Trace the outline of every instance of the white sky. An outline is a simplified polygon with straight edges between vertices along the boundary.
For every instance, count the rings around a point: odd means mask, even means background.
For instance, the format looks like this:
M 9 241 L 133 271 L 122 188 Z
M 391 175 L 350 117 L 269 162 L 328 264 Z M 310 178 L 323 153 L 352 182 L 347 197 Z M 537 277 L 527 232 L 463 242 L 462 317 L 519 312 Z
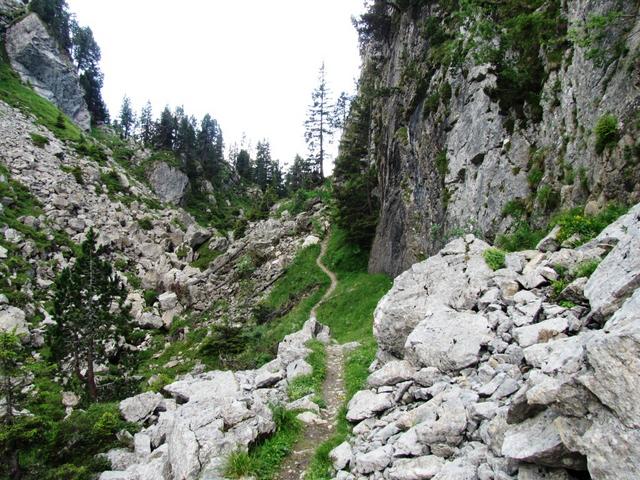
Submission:
M 258 140 L 265 138 L 270 141 L 273 157 L 290 164 L 296 153 L 306 155 L 307 151 L 303 136 L 306 113 L 321 63 L 325 62 L 328 81 L 334 100 L 342 90 L 353 92 L 360 64 L 356 32 L 351 23 L 351 16 L 360 14 L 363 8 L 363 0 L 67 0 L 70 10 L 75 13 L 80 24 L 90 26 L 102 52 L 102 69 L 105 75 L 103 94 L 113 119 L 118 116 L 123 95 L 129 95 L 137 112 L 148 99 L 152 104 L 156 118 L 167 103 L 173 108 L 182 104 L 187 113 L 199 119 L 208 112 L 221 124 L 227 147 L 240 140 L 244 131 L 254 147 Z M 330 161 L 325 164 L 325 172 L 331 169 Z M 337 151 L 337 137 L 332 151 Z

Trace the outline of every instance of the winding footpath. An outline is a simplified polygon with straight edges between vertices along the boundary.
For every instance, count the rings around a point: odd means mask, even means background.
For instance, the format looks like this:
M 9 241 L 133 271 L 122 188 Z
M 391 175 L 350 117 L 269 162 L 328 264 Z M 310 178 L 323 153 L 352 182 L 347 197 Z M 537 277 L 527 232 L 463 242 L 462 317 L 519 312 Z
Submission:
M 326 375 L 323 385 L 323 397 L 327 406 L 320 413 L 320 422 L 306 426 L 302 437 L 293 448 L 292 452 L 284 461 L 279 474 L 276 478 L 280 480 L 302 480 L 318 446 L 333 435 L 335 428 L 337 416 L 344 401 L 345 395 L 343 372 L 343 351 L 341 345 L 331 342 L 326 349 Z M 328 237 L 321 244 L 321 251 L 316 260 L 318 267 L 332 280 L 329 288 L 317 304 L 311 309 L 310 317 L 316 317 L 317 309 L 335 290 L 337 283 L 336 275 L 322 263 L 322 257 L 326 254 Z

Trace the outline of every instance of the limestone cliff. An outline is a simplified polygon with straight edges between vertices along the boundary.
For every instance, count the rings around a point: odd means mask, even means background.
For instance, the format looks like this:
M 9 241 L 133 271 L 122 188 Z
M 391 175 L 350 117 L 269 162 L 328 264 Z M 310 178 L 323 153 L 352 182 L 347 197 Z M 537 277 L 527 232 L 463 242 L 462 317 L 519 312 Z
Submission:
M 91 117 L 84 99 L 84 92 L 79 82 L 76 70 L 70 59 L 60 52 L 58 45 L 38 16 L 32 13 L 8 28 L 5 37 L 5 48 L 13 69 L 19 74 L 23 82 L 31 84 L 37 93 L 49 100 L 57 106 L 82 129 L 87 130 L 91 127 Z
M 611 201 L 631 203 L 640 198 L 637 143 L 638 75 L 638 3 L 603 0 L 572 0 L 568 2 L 530 2 L 540 8 L 515 13 L 471 1 L 466 11 L 455 2 L 373 2 L 379 6 L 364 35 L 362 82 L 369 82 L 372 100 L 369 157 L 377 165 L 381 210 L 370 261 L 370 271 L 397 275 L 418 260 L 433 254 L 456 234 L 472 232 L 490 240 L 513 227 L 517 219 L 507 214 L 514 205 L 530 225 L 542 225 L 556 209 L 588 204 L 594 210 Z M 610 138 L 598 138 L 593 129 L 605 116 L 612 124 Z

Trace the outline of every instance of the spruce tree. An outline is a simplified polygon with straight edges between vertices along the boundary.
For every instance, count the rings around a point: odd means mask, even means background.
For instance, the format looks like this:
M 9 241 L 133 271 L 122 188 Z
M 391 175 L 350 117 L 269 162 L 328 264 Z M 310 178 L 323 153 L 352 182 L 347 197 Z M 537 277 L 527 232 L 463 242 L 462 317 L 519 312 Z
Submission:
M 108 362 L 109 358 L 108 345 L 126 337 L 129 332 L 129 310 L 125 305 L 127 294 L 126 288 L 114 273 L 110 264 L 101 258 L 104 250 L 98 248 L 95 232 L 91 229 L 81 247 L 81 252 L 72 266 L 64 269 L 55 281 L 54 310 L 55 325 L 50 332 L 49 341 L 54 356 L 60 361 L 65 360 L 69 361 L 78 380 L 85 385 L 88 396 L 93 401 L 97 401 L 98 393 L 95 372 L 95 364 Z
M 323 165 L 326 155 L 326 147 L 330 142 L 333 131 L 333 122 L 332 118 L 333 106 L 330 99 L 330 93 L 325 76 L 325 68 L 323 63 L 320 69 L 319 76 L 319 83 L 312 95 L 312 102 L 309 108 L 307 119 L 305 122 L 305 140 L 309 148 L 310 156 L 314 161 L 316 170 L 321 182 L 324 178 L 324 172 Z
M 155 127 L 155 138 L 154 142 L 157 148 L 172 150 L 174 146 L 174 141 L 177 127 L 175 119 L 168 106 L 166 106 L 162 112 L 159 120 Z
M 200 128 L 197 138 L 197 155 L 204 170 L 208 177 L 213 180 L 217 177 L 220 167 L 224 159 L 223 146 L 223 141 L 222 132 L 217 121 L 208 114 L 206 114 L 201 121 Z
M 125 95 L 123 99 L 119 117 L 119 128 L 121 137 L 125 139 L 129 139 L 133 135 L 135 124 L 135 115 L 131 107 L 131 102 L 129 98 Z
M 249 153 L 244 149 L 240 150 L 235 159 L 235 168 L 237 172 L 240 177 L 246 180 L 251 180 L 252 176 L 251 167 L 251 159 Z
M 80 83 L 85 92 L 85 100 L 91 115 L 93 124 L 107 123 L 109 119 L 108 111 L 102 97 L 101 91 L 103 84 L 104 76 L 100 69 L 99 64 L 101 57 L 101 52 L 99 47 L 93 36 L 92 30 L 88 27 L 80 27 L 74 23 L 72 27 L 73 31 L 72 44 L 72 54 L 79 76 Z
M 254 180 L 264 193 L 269 182 L 269 170 L 272 162 L 269 143 L 266 139 L 262 141 L 258 142 L 256 149 L 256 156 L 254 172 Z
M 152 141 L 154 132 L 153 127 L 154 125 L 152 115 L 152 107 L 150 101 L 147 101 L 140 113 L 139 120 L 139 137 L 144 146 L 150 146 Z

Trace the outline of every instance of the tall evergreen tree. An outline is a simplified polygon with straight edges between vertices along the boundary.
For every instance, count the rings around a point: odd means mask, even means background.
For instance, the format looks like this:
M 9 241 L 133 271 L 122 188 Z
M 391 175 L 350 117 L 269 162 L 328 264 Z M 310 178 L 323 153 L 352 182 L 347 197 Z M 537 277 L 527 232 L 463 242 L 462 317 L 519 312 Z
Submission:
M 237 172 L 240 177 L 246 180 L 252 180 L 251 159 L 249 154 L 246 149 L 241 149 L 237 155 L 235 161 L 235 168 Z
M 348 119 L 341 139 L 339 153 L 335 163 L 334 171 L 333 194 L 336 206 L 336 223 L 347 232 L 348 238 L 353 242 L 368 247 L 373 239 L 378 218 L 379 206 L 378 199 L 374 193 L 377 186 L 377 173 L 374 165 L 368 158 L 369 130 L 371 110 L 371 101 L 365 85 L 361 88 L 361 92 L 352 102 Z
M 54 312 L 55 324 L 50 332 L 49 341 L 52 352 L 58 360 L 68 358 L 79 381 L 85 385 L 89 398 L 96 402 L 98 393 L 95 374 L 95 364 L 109 361 L 108 345 L 110 341 L 116 341 L 129 333 L 129 310 L 125 305 L 127 294 L 126 288 L 114 273 L 109 263 L 100 257 L 105 252 L 97 247 L 96 233 L 91 229 L 81 247 L 81 252 L 73 266 L 65 268 L 55 281 Z
M 203 118 L 201 122 L 197 140 L 197 154 L 204 170 L 210 179 L 215 179 L 217 176 L 224 158 L 224 150 L 222 132 L 217 121 L 207 114 Z
M 176 124 L 176 120 L 173 115 L 168 106 L 165 107 L 155 128 L 155 138 L 154 142 L 156 147 L 169 150 L 173 150 L 175 137 L 177 128 Z
M 332 115 L 332 124 L 333 128 L 337 130 L 341 130 L 345 127 L 351 101 L 351 97 L 345 92 L 341 92 L 334 106 L 334 111 Z
M 145 146 L 149 146 L 152 142 L 154 130 L 153 128 L 152 107 L 150 101 L 147 101 L 140 113 L 139 120 L 139 136 L 140 140 Z
M 311 163 L 308 159 L 303 159 L 300 155 L 296 155 L 293 163 L 288 170 L 286 177 L 286 188 L 291 193 L 303 188 L 309 188 L 314 182 L 312 167 Z
M 312 95 L 312 102 L 309 108 L 307 119 L 305 122 L 305 137 L 310 153 L 310 157 L 314 160 L 320 179 L 324 179 L 324 170 L 323 165 L 326 155 L 326 147 L 330 142 L 333 131 L 332 125 L 333 123 L 332 119 L 333 105 L 331 104 L 330 93 L 325 76 L 325 68 L 323 63 L 319 72 L 319 83 Z
M 128 96 L 125 95 L 123 99 L 120 111 L 119 120 L 119 128 L 121 137 L 125 139 L 129 139 L 133 135 L 134 131 L 135 123 L 135 115 L 131 107 L 131 102 Z
M 259 187 L 264 191 L 265 191 L 269 181 L 269 171 L 272 160 L 270 150 L 270 146 L 267 140 L 259 141 L 256 148 L 256 155 L 254 173 L 254 180 Z
M 106 123 L 109 119 L 108 111 L 102 97 L 101 91 L 103 84 L 104 77 L 100 69 L 99 64 L 101 57 L 101 52 L 99 47 L 93 36 L 92 30 L 88 27 L 80 27 L 74 23 L 73 28 L 72 55 L 78 71 L 80 83 L 85 92 L 85 100 L 92 117 L 92 124 Z

